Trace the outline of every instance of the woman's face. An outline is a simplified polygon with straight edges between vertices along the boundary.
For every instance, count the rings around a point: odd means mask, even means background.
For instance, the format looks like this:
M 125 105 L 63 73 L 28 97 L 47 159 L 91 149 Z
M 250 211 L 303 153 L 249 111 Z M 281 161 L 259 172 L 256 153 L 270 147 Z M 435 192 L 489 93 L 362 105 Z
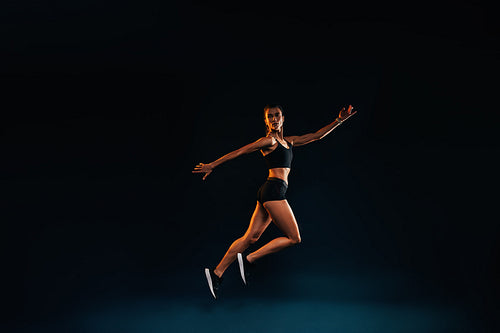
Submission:
M 284 120 L 284 116 L 282 114 L 280 109 L 278 108 L 271 108 L 267 110 L 265 120 L 266 124 L 271 131 L 280 131 L 283 125 Z

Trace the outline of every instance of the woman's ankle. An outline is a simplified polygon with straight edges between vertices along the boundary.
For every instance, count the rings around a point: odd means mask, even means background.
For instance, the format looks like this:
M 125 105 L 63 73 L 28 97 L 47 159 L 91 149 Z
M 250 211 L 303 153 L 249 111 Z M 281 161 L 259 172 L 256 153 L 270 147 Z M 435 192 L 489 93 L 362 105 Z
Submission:
M 252 258 L 250 254 L 245 257 L 245 258 L 248 263 L 253 264 L 255 260 Z
M 217 275 L 220 279 L 222 277 L 223 273 L 224 272 L 220 272 L 216 269 L 213 270 L 215 271 L 213 271 L 215 275 Z

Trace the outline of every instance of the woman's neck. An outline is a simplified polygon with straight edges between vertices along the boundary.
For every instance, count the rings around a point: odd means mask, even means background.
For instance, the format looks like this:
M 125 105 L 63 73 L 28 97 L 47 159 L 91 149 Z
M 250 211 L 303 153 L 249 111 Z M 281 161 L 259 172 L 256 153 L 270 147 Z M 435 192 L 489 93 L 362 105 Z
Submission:
M 269 133 L 269 136 L 274 137 L 276 139 L 283 140 L 283 132 L 282 130 L 278 132 L 273 132 Z

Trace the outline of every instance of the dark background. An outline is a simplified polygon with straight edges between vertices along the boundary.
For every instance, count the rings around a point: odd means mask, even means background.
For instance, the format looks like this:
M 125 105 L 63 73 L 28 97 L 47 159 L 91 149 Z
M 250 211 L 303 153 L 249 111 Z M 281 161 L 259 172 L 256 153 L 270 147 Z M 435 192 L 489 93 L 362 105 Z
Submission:
M 325 4 L 319 0 L 298 4 L 259 1 L 247 2 L 86 1 L 29 2 L 1 4 L 1 171 L 3 272 L 8 321 L 15 331 L 133 332 L 132 326 L 115 327 L 81 322 L 114 303 L 117 322 L 127 323 L 138 311 L 119 306 L 143 304 L 142 314 L 164 303 L 185 324 L 167 320 L 156 327 L 135 325 L 137 332 L 220 330 L 241 314 L 231 312 L 257 304 L 267 312 L 266 304 L 306 304 L 273 321 L 268 331 L 278 331 L 298 313 L 320 313 L 312 304 L 379 304 L 397 307 L 419 304 L 421 310 L 437 306 L 452 311 L 446 323 L 426 331 L 492 332 L 497 330 L 499 262 L 496 161 L 499 151 L 497 134 L 499 29 L 493 8 L 483 1 L 426 2 Z M 285 135 L 297 135 L 314 131 L 334 120 L 342 106 L 353 105 L 360 112 L 323 140 L 295 149 L 288 198 L 301 228 L 303 244 L 263 259 L 254 284 L 244 291 L 233 266 L 227 272 L 221 299 L 214 303 L 205 285 L 202 268 L 216 264 L 232 240 L 244 232 L 254 207 L 256 191 L 266 176 L 265 164 L 257 152 L 220 166 L 205 182 L 190 172 L 197 162 L 209 162 L 264 135 L 263 105 L 277 102 L 285 108 Z M 381 326 L 361 329 L 350 324 L 326 323 L 316 331 L 389 332 L 395 314 L 374 314 Z M 258 245 L 280 233 L 272 225 Z M 420 322 L 417 316 L 404 322 L 412 328 Z M 439 312 L 429 310 L 440 322 Z

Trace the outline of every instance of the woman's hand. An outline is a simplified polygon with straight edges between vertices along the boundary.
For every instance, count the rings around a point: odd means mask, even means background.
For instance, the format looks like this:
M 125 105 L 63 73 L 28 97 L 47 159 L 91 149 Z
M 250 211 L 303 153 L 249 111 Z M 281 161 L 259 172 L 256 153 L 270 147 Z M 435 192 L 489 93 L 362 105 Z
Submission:
M 344 121 L 348 119 L 350 117 L 356 113 L 358 112 L 356 111 L 354 111 L 352 105 L 349 105 L 348 109 L 346 111 L 344 106 L 340 111 L 338 118 L 341 120 L 339 121 Z
M 197 164 L 192 172 L 193 173 L 205 173 L 204 177 L 203 175 L 203 180 L 205 180 L 209 174 L 213 172 L 214 167 L 211 163 L 207 164 L 199 163 L 198 166 Z

